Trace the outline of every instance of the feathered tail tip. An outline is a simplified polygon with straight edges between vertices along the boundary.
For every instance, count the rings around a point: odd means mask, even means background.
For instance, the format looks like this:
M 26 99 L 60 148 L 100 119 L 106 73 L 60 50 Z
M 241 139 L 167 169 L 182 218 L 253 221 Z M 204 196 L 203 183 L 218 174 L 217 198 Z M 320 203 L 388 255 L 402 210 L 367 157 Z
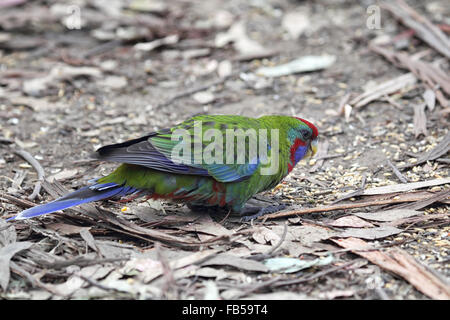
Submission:
M 136 192 L 139 190 L 129 186 L 120 185 L 113 183 L 106 183 L 104 184 L 97 184 L 90 186 L 84 187 L 48 203 L 33 207 L 23 211 L 14 217 L 7 219 L 7 221 L 14 220 L 22 220 L 31 218 L 69 208 L 81 204 L 115 197 L 119 197 Z

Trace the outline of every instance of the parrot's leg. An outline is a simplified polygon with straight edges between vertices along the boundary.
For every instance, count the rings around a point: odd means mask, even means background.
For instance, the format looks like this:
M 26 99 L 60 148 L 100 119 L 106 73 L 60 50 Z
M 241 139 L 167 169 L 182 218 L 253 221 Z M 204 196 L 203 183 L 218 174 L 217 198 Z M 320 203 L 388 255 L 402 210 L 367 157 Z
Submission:
M 217 206 L 211 206 L 196 204 L 187 204 L 187 206 L 191 211 L 196 212 L 216 213 L 218 213 L 216 212 L 224 209 Z
M 263 207 L 246 207 L 242 210 L 240 214 L 242 215 L 241 221 L 246 222 L 250 221 L 266 214 L 269 214 L 277 212 L 282 210 L 286 208 L 286 205 L 282 204 L 280 205 L 274 205 Z

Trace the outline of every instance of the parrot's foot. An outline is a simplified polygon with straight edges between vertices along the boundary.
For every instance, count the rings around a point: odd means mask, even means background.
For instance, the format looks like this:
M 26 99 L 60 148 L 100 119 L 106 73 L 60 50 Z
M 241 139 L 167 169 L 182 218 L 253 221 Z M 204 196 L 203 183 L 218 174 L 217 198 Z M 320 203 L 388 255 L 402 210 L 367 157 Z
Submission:
M 280 205 L 273 205 L 265 207 L 252 207 L 244 208 L 244 209 L 241 213 L 242 218 L 241 219 L 242 222 L 247 222 L 257 218 L 266 214 L 269 214 L 277 212 L 282 210 L 286 208 L 286 205 L 282 204 Z

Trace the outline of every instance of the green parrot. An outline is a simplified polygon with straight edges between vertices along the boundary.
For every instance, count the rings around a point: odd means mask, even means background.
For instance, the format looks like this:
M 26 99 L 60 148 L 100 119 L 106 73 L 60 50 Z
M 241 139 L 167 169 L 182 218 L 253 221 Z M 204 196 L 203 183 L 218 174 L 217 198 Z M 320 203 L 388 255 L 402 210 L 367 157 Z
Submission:
M 49 203 L 26 209 L 10 220 L 26 219 L 68 208 L 84 203 L 111 198 L 123 198 L 130 200 L 143 196 L 153 199 L 166 199 L 187 204 L 190 209 L 197 210 L 224 208 L 240 214 L 248 221 L 264 214 L 281 210 L 285 206 L 250 207 L 245 205 L 254 195 L 273 188 L 285 178 L 302 158 L 313 155 L 317 152 L 318 130 L 312 123 L 301 118 L 277 115 L 264 116 L 255 118 L 233 115 L 200 115 L 191 118 L 171 128 L 159 130 L 137 139 L 102 147 L 94 153 L 96 159 L 122 163 L 111 174 L 92 181 L 91 185 L 79 189 Z

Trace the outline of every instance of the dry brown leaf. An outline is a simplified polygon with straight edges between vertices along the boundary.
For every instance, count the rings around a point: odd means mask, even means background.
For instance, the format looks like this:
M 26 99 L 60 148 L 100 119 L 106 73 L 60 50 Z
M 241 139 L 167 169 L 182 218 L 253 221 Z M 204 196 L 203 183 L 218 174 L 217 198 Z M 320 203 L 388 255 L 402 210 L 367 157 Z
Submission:
M 264 244 L 269 243 L 272 245 L 274 245 L 279 242 L 280 238 L 278 234 L 271 230 L 265 227 L 263 227 L 256 229 L 256 231 L 252 234 L 252 238 L 257 242 L 260 244 Z
M 2 219 L 1 221 L 0 219 L 0 244 L 1 246 L 5 246 L 8 244 L 16 242 L 17 236 L 16 231 L 14 226 L 7 222 Z
M 195 276 L 203 277 L 208 278 L 214 278 L 217 280 L 219 280 L 224 279 L 228 277 L 228 273 L 225 271 L 221 269 L 214 268 L 208 267 L 204 267 L 197 269 L 195 272 Z
M 393 209 L 395 210 L 391 210 L 372 212 L 360 212 L 352 213 L 352 214 L 365 219 L 377 221 L 382 221 L 384 222 L 389 221 L 393 221 L 414 216 L 422 214 L 422 212 L 406 209 Z
M 148 258 L 135 258 L 128 261 L 124 267 L 122 268 L 122 272 L 125 273 L 129 272 L 134 269 L 142 272 L 142 277 L 144 282 L 147 283 L 162 275 L 164 271 L 162 263 L 160 261 Z M 207 250 L 199 251 L 194 253 L 169 262 L 169 266 L 172 270 L 176 270 L 190 265 L 199 263 L 212 256 L 216 254 L 220 250 L 214 249 Z
M 356 216 L 350 215 L 348 216 L 342 217 L 333 221 L 328 223 L 328 225 L 336 227 L 348 227 L 357 228 L 374 227 L 374 225 Z
M 47 180 L 51 182 L 53 182 L 54 180 L 63 181 L 72 178 L 77 175 L 78 171 L 78 169 L 65 169 L 61 171 L 48 177 Z
M 392 226 L 380 226 L 382 227 L 368 228 L 349 228 L 339 235 L 343 237 L 354 237 L 366 239 L 371 240 L 381 239 L 389 236 L 397 234 L 402 232 L 403 230 L 397 228 Z
M 179 227 L 181 230 L 198 232 L 197 234 L 201 241 L 206 241 L 212 238 L 212 236 L 216 237 L 223 236 L 231 236 L 233 233 L 233 231 L 227 229 L 220 224 L 212 220 L 209 214 L 200 214 L 198 220 L 191 224 Z
M 13 257 L 13 256 L 19 252 L 30 248 L 34 244 L 31 242 L 15 242 L 8 244 L 0 249 L 0 285 L 5 292 L 7 289 L 10 277 L 10 261 Z
M 323 240 L 325 240 L 338 234 L 338 232 L 333 231 L 328 228 L 309 224 L 306 224 L 302 226 L 289 227 L 288 234 L 291 234 L 293 236 L 293 240 L 297 241 L 301 244 L 307 246 L 312 246 L 316 242 Z
M 80 235 L 87 244 L 91 249 L 97 252 L 99 252 L 99 249 L 96 244 L 96 241 L 93 236 L 89 231 L 90 228 L 85 228 L 79 231 Z
M 66 235 L 77 234 L 81 232 L 83 230 L 88 230 L 92 227 L 84 227 L 63 223 L 52 223 L 44 226 L 46 228 L 57 232 L 61 235 Z

